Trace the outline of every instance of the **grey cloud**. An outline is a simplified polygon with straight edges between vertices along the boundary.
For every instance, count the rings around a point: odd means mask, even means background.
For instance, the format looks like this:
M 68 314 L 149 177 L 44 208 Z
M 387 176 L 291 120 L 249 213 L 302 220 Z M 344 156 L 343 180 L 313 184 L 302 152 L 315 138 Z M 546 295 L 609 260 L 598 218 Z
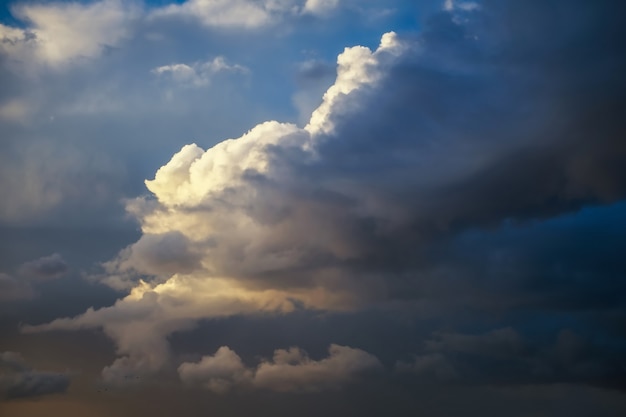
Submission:
M 0 273 L 0 301 L 8 301 L 28 299 L 35 297 L 35 293 L 30 283 L 19 278 L 17 278 L 5 273 Z
M 313 360 L 300 348 L 279 349 L 275 351 L 272 360 L 264 360 L 254 369 L 247 368 L 237 354 L 226 346 L 219 348 L 215 355 L 203 357 L 199 363 L 184 363 L 177 369 L 181 378 L 185 383 L 201 385 L 214 392 L 223 393 L 238 385 L 282 392 L 299 391 L 317 391 L 337 389 L 369 373 L 382 371 L 383 367 L 376 357 L 362 350 L 333 344 L 328 349 L 329 356 L 318 360 Z
M 181 380 L 187 384 L 192 385 L 199 385 L 211 391 L 219 393 L 224 393 L 231 389 L 234 385 L 248 383 L 252 377 L 252 371 L 246 368 L 241 359 L 236 353 L 226 346 L 223 346 L 218 349 L 214 355 L 204 357 L 197 363 L 184 363 L 179 366 L 178 371 Z
M 181 233 L 171 232 L 162 234 L 144 234 L 137 242 L 130 246 L 116 263 L 107 265 L 109 269 L 120 272 L 127 271 L 131 273 L 156 276 L 168 276 L 177 273 L 189 273 L 200 267 L 201 256 L 192 245 L 188 238 Z
M 65 275 L 68 271 L 69 267 L 59 254 L 55 254 L 47 256 L 21 264 L 17 269 L 16 276 L 5 273 L 0 273 L 0 300 L 5 301 L 9 301 L 22 300 L 34 298 L 37 294 L 34 285 L 38 282 L 57 279 Z
M 421 382 L 436 381 L 442 383 L 460 383 L 473 385 L 578 383 L 624 389 L 623 379 L 624 371 L 618 351 L 606 343 L 592 341 L 589 337 L 580 335 L 568 329 L 560 331 L 547 341 L 536 338 L 523 337 L 516 331 L 510 328 L 503 328 L 480 334 L 446 333 L 435 333 L 432 339 L 425 341 L 422 353 L 415 356 L 413 362 L 397 362 L 396 371 L 415 374 Z
M 623 107 L 626 89 L 621 76 L 626 66 L 622 53 L 623 27 L 615 18 L 624 7 L 608 2 L 552 2 L 490 2 L 459 20 L 455 13 L 441 12 L 427 23 L 424 33 L 414 40 L 385 34 L 377 51 L 354 46 L 339 56 L 338 78 L 305 128 L 270 121 L 255 127 L 239 139 L 225 141 L 206 151 L 195 145 L 185 146 L 146 184 L 155 197 L 139 198 L 127 207 L 140 222 L 145 236 L 137 244 L 138 253 L 126 259 L 126 250 L 120 257 L 149 272 L 162 268 L 161 254 L 173 255 L 164 265 L 172 277 L 136 286 L 131 294 L 114 306 L 33 328 L 28 331 L 105 327 L 124 355 L 114 366 L 140 368 L 154 358 L 148 370 L 154 372 L 167 361 L 167 336 L 201 318 L 295 308 L 354 309 L 366 304 L 405 302 L 429 317 L 463 311 L 463 307 L 508 313 L 534 305 L 548 309 L 555 294 L 530 289 L 513 295 L 515 285 L 526 286 L 553 267 L 511 271 L 508 263 L 492 259 L 497 251 L 479 244 L 474 252 L 490 261 L 480 266 L 455 251 L 456 240 L 469 231 L 496 229 L 508 220 L 544 219 L 591 205 L 615 202 L 626 195 Z M 437 334 L 411 367 L 436 373 L 446 359 L 458 375 L 482 374 L 461 358 L 489 351 L 486 368 L 500 360 L 513 367 L 520 381 L 530 376 L 516 371 L 534 357 L 510 329 L 482 335 Z M 216 308 L 203 301 L 217 292 L 213 285 L 224 291 L 225 304 Z M 512 22 L 520 16 L 539 19 L 533 29 Z M 567 371 L 557 371 L 558 379 L 566 380 Z M 570 46 L 581 42 L 586 45 L 582 51 Z M 112 315 L 119 319 L 114 326 L 106 320 Z M 137 306 L 146 307 L 138 317 Z M 131 324 L 123 317 L 137 317 Z
M 0 388 L 5 398 L 10 399 L 14 399 L 28 397 L 37 397 L 50 394 L 65 393 L 70 385 L 70 379 L 68 374 L 42 371 L 36 370 L 29 367 L 23 359 L 20 354 L 13 352 L 2 352 L 0 355 L 0 368 L 3 372 L 0 375 Z
M 65 261 L 60 254 L 57 253 L 27 262 L 21 265 L 18 270 L 21 275 L 33 279 L 40 279 L 42 280 L 59 278 L 67 273 L 69 269 L 69 265 Z
M 428 381 L 450 381 L 458 378 L 458 374 L 454 367 L 446 357 L 439 353 L 417 355 L 412 362 L 408 362 L 398 361 L 395 366 L 395 371 L 402 373 L 413 373 L 418 375 Z
M 498 329 L 482 335 L 471 335 L 448 333 L 437 334 L 434 339 L 426 342 L 426 349 L 432 351 L 451 351 L 472 354 L 478 354 L 492 357 L 505 356 L 515 356 L 523 353 L 524 347 L 522 339 L 518 333 L 511 328 Z

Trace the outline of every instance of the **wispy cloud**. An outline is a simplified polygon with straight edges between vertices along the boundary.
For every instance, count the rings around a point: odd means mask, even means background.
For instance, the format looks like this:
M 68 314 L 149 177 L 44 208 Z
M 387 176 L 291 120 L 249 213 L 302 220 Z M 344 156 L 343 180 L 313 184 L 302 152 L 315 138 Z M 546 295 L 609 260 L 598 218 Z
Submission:
M 224 57 L 220 56 L 205 62 L 198 62 L 190 64 L 178 63 L 158 67 L 152 70 L 154 74 L 165 77 L 168 76 L 176 83 L 189 86 L 200 87 L 209 85 L 212 79 L 216 74 L 226 72 L 245 74 L 249 72 L 249 68 L 236 64 L 229 64 Z

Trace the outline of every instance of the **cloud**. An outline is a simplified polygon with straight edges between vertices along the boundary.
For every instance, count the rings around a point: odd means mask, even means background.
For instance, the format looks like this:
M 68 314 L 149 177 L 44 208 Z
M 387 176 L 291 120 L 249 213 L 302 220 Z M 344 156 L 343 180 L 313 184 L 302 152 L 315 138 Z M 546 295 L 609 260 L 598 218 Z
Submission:
M 20 266 L 18 271 L 22 275 L 34 279 L 44 280 L 51 279 L 55 279 L 61 277 L 67 273 L 69 269 L 69 267 L 60 254 L 57 253 L 47 256 L 31 261 L 25 263 Z
M 29 367 L 19 353 L 11 352 L 1 352 L 0 357 L 0 392 L 8 399 L 13 399 L 31 397 L 35 397 L 66 392 L 70 383 L 69 375 L 62 373 L 49 372 L 36 370 Z
M 34 297 L 35 293 L 29 282 L 20 279 L 4 273 L 0 273 L 0 301 L 6 302 L 7 301 L 30 299 Z
M 275 350 L 272 360 L 262 362 L 254 369 L 247 369 L 239 356 L 226 346 L 220 347 L 214 356 L 205 356 L 197 363 L 184 363 L 177 369 L 181 379 L 187 384 L 200 385 L 209 390 L 222 394 L 237 385 L 282 392 L 295 391 L 318 391 L 330 389 L 337 389 L 365 374 L 382 370 L 382 365 L 377 358 L 363 350 L 332 344 L 329 348 L 329 356 L 318 361 L 310 359 L 304 351 L 295 347 Z
M 30 221 L 34 221 L 52 213 L 61 206 L 70 202 L 78 203 L 84 207 L 110 201 L 115 184 L 124 168 L 107 156 L 89 153 L 72 145 L 60 147 L 44 139 L 34 140 L 30 137 L 29 140 L 19 141 L 13 146 L 7 145 L 0 156 L 0 192 L 11 194 L 12 198 L 0 201 L 0 223 L 18 225 Z
M 624 389 L 623 379 L 625 371 L 619 364 L 621 354 L 608 344 L 581 336 L 570 329 L 562 329 L 547 340 L 523 337 L 518 331 L 508 327 L 494 330 L 484 333 L 473 334 L 436 332 L 431 339 L 425 341 L 423 351 L 415 357 L 412 362 L 397 362 L 395 370 L 403 374 L 411 374 L 422 382 L 427 383 L 431 382 L 478 385 L 483 384 L 509 384 L 514 385 L 568 383 L 580 383 Z
M 576 4 L 582 9 L 591 8 L 599 14 L 577 13 L 557 0 L 560 12 L 575 19 L 539 20 L 532 32 L 516 23 L 517 13 L 511 3 L 488 2 L 464 21 L 443 10 L 434 16 L 417 39 L 405 40 L 392 33 L 384 34 L 376 51 L 360 46 L 345 49 L 337 60 L 337 78 L 304 128 L 274 121 L 261 123 L 237 139 L 228 139 L 207 150 L 195 144 L 186 145 L 145 184 L 152 195 L 128 202 L 127 209 L 140 223 L 143 237 L 109 264 L 110 283 L 135 287 L 115 305 L 23 330 L 28 332 L 101 327 L 117 344 L 119 359 L 103 372 L 112 381 L 124 372 L 158 373 L 169 360 L 168 334 L 192 328 L 202 318 L 290 311 L 297 309 L 349 310 L 396 301 L 438 303 L 438 299 L 427 300 L 431 284 L 442 293 L 451 309 L 457 298 L 492 306 L 494 297 L 476 297 L 492 288 L 472 288 L 475 270 L 463 270 L 430 256 L 429 249 L 450 243 L 463 232 L 496 228 L 511 220 L 544 219 L 590 206 L 614 202 L 626 196 L 623 105 L 626 89 L 617 69 L 626 69 L 626 63 L 613 44 L 607 43 L 622 26 L 615 20 L 600 24 L 596 17 L 616 16 L 617 6 Z M 411 366 L 419 370 L 441 369 L 444 351 L 473 356 L 478 351 L 491 351 L 496 356 L 519 348 L 514 332 L 503 331 L 477 337 L 439 335 Z M 543 14 L 540 1 L 519 6 L 530 16 Z M 584 38 L 589 56 L 582 63 L 576 44 Z M 501 310 L 515 309 L 517 298 L 501 300 Z M 594 38 L 588 39 L 588 25 L 596 29 Z M 468 286 L 476 292 L 463 293 Z
M 0 105 L 0 118 L 10 121 L 18 121 L 23 122 L 29 114 L 28 104 L 23 101 L 16 99 Z
M 297 6 L 290 0 L 265 0 L 261 1 L 241 0 L 188 0 L 181 4 L 171 4 L 153 11 L 151 16 L 155 18 L 170 17 L 180 17 L 198 19 L 205 27 L 226 28 L 235 28 L 254 29 L 266 26 L 274 23 L 283 15 L 297 10 Z
M 256 314 L 260 312 L 270 313 L 293 310 L 294 306 L 290 300 L 291 294 L 284 291 L 267 290 L 259 291 L 248 289 L 231 280 L 217 277 L 200 279 L 196 276 L 176 274 L 157 286 L 141 282 L 124 298 L 119 300 L 112 306 L 96 310 L 90 309 L 78 317 L 59 319 L 47 324 L 36 326 L 25 326 L 22 330 L 26 333 L 45 331 L 72 330 L 95 328 L 100 328 L 112 339 L 116 341 L 118 358 L 114 363 L 103 370 L 103 378 L 105 382 L 115 384 L 128 382 L 126 375 L 148 376 L 157 374 L 167 363 L 170 358 L 170 349 L 167 338 L 173 332 L 192 329 L 199 319 L 210 317 L 224 317 L 240 314 Z
M 318 391 L 328 389 L 336 389 L 345 384 L 350 382 L 363 373 L 380 371 L 384 368 L 376 357 L 362 350 L 333 344 L 329 348 L 329 356 L 318 361 L 312 360 L 301 350 L 297 348 L 291 348 L 287 350 L 276 350 L 272 361 L 263 362 L 257 367 L 253 383 L 258 387 L 278 391 Z
M 26 262 L 21 265 L 17 268 L 17 275 L 15 276 L 0 272 L 0 301 L 7 301 L 25 300 L 34 298 L 37 294 L 33 285 L 37 282 L 41 282 L 60 278 L 66 274 L 69 269 L 68 265 L 59 254 L 54 254 Z
M 340 2 L 339 0 L 306 0 L 304 7 L 303 12 L 323 16 L 328 14 L 335 10 L 338 6 Z
M 187 384 L 192 385 L 200 385 L 209 390 L 218 393 L 224 393 L 236 385 L 249 383 L 253 377 L 252 371 L 246 368 L 241 359 L 235 352 L 226 346 L 221 346 L 213 356 L 205 356 L 197 363 L 186 362 L 179 366 L 178 371 L 181 380 Z
M 28 60 L 32 58 L 56 68 L 76 58 L 92 58 L 98 56 L 108 47 L 114 47 L 129 36 L 129 24 L 137 15 L 138 10 L 132 3 L 119 0 L 103 0 L 86 4 L 79 3 L 21 4 L 13 7 L 13 14 L 25 24 L 25 29 L 0 25 L 0 34 L 3 40 L 0 46 L 1 51 L 18 60 Z
M 237 64 L 230 65 L 223 57 L 219 56 L 210 61 L 194 63 L 190 65 L 181 63 L 162 66 L 156 68 L 151 71 L 158 76 L 170 76 L 173 81 L 180 84 L 198 87 L 206 86 L 210 84 L 212 78 L 217 74 L 223 72 L 247 73 L 250 71 L 247 68 Z
M 418 375 L 428 382 L 437 381 L 450 381 L 458 378 L 458 374 L 454 367 L 446 357 L 439 353 L 417 355 L 412 362 L 404 362 L 400 361 L 396 363 L 395 370 L 401 373 L 412 373 Z
M 150 14 L 150 18 L 155 19 L 177 17 L 197 20 L 206 27 L 221 29 L 240 29 L 255 30 L 273 25 L 289 17 L 293 18 L 302 15 L 312 15 L 318 17 L 326 17 L 339 7 L 340 0 L 308 0 L 304 1 L 296 0 L 263 0 L 259 1 L 249 0 L 188 0 L 180 4 L 172 4 L 153 10 Z
M 516 356 L 523 353 L 524 347 L 521 337 L 513 328 L 502 328 L 481 335 L 447 333 L 437 334 L 435 339 L 426 342 L 426 349 L 430 351 L 450 351 L 471 354 L 475 354 L 488 356 L 496 358 L 501 355 L 512 356 Z
M 472 11 L 480 9 L 480 5 L 475 2 L 465 1 L 445 0 L 444 4 L 443 6 L 444 10 L 451 12 L 457 10 L 468 11 Z

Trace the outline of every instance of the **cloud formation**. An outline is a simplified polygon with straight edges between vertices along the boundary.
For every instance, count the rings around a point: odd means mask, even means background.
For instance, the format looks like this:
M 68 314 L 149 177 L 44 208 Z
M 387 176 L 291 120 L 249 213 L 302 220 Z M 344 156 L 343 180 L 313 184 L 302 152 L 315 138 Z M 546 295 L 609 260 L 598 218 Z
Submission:
M 29 397 L 37 397 L 51 394 L 64 393 L 68 389 L 70 382 L 69 374 L 50 372 L 36 370 L 29 367 L 19 353 L 13 352 L 0 352 L 0 391 L 6 399 L 13 399 Z
M 294 125 L 269 122 L 259 125 L 239 139 L 222 142 L 206 152 L 196 145 L 187 145 L 145 185 L 156 195 L 157 200 L 137 199 L 129 204 L 128 210 L 141 219 L 144 236 L 107 265 L 110 273 L 104 281 L 118 288 L 136 285 L 138 277 L 142 279 L 129 295 L 111 307 L 89 311 L 74 319 L 60 319 L 46 325 L 24 327 L 25 332 L 101 327 L 117 344 L 121 358 L 102 372 L 106 381 L 116 382 L 129 373 L 149 374 L 159 371 L 168 360 L 169 350 L 166 338 L 171 332 L 192 327 L 197 319 L 266 311 L 289 311 L 301 305 L 321 308 L 346 309 L 359 300 L 348 288 L 342 288 L 340 272 L 327 267 L 313 274 L 302 271 L 300 280 L 286 286 L 251 285 L 245 278 L 297 268 L 317 251 L 336 250 L 337 256 L 346 257 L 344 241 L 332 246 L 332 230 L 325 226 L 317 237 L 308 230 L 308 219 L 319 209 L 319 219 L 324 219 L 327 208 L 305 195 L 303 201 L 277 199 L 269 193 L 256 193 L 250 186 L 252 181 L 274 178 L 278 180 L 288 179 L 275 162 L 273 150 L 285 149 L 299 152 L 309 160 L 314 160 L 314 153 L 306 149 L 312 146 L 314 135 L 311 131 L 333 129 L 327 120 L 341 96 L 378 79 L 381 65 L 390 65 L 393 57 L 402 51 L 400 40 L 391 32 L 383 36 L 380 47 L 374 53 L 363 47 L 348 49 L 340 58 L 338 78 L 307 128 L 301 129 Z M 311 247 L 302 246 L 296 242 L 304 233 L 309 235 Z M 288 222 L 282 222 L 282 212 L 297 216 Z M 279 207 L 286 202 L 294 206 Z M 146 282 L 151 276 L 154 283 Z
M 132 3 L 121 0 L 103 0 L 86 4 L 75 2 L 70 3 L 22 4 L 13 7 L 13 14 L 26 25 L 24 29 L 0 24 L 0 51 L 10 54 L 14 59 L 30 61 L 32 59 L 56 67 L 78 58 L 92 58 L 98 56 L 108 47 L 113 47 L 129 36 L 129 23 L 138 15 L 138 10 Z
M 37 295 L 36 284 L 43 282 L 60 278 L 64 276 L 69 270 L 69 266 L 59 254 L 53 254 L 38 259 L 26 262 L 21 265 L 17 268 L 16 274 L 12 275 L 0 272 L 0 301 L 9 301 L 24 300 L 33 298 Z
M 208 86 L 213 76 L 221 72 L 246 73 L 250 71 L 245 67 L 237 64 L 228 64 L 224 57 L 218 56 L 212 60 L 204 62 L 200 62 L 189 65 L 183 63 L 173 64 L 157 67 L 151 72 L 159 76 L 170 76 L 174 82 L 184 85 L 199 87 Z
M 15 277 L 5 273 L 0 273 L 0 301 L 4 302 L 9 301 L 29 299 L 34 297 L 35 293 L 29 282 Z
M 170 358 L 167 335 L 191 328 L 202 318 L 290 311 L 297 309 L 349 310 L 399 301 L 410 303 L 449 282 L 457 285 L 444 288 L 448 300 L 464 296 L 472 302 L 485 301 L 474 292 L 459 295 L 470 283 L 473 271 L 459 270 L 427 252 L 467 231 L 498 227 L 511 220 L 543 219 L 593 205 L 614 202 L 626 196 L 623 106 L 626 90 L 620 75 L 626 67 L 617 43 L 604 42 L 623 32 L 615 17 L 622 8 L 606 1 L 592 6 L 555 0 L 552 4 L 559 18 L 539 19 L 532 32 L 516 23 L 519 6 L 528 17 L 542 16 L 543 3 L 484 2 L 484 8 L 451 2 L 428 22 L 419 39 L 404 39 L 393 33 L 384 34 L 376 51 L 362 46 L 346 48 L 337 60 L 337 77 L 304 127 L 273 121 L 261 123 L 237 139 L 229 139 L 207 150 L 195 144 L 186 145 L 145 184 L 152 195 L 128 202 L 127 210 L 139 221 L 143 236 L 108 264 L 104 283 L 131 291 L 113 306 L 23 329 L 27 332 L 100 328 L 116 342 L 119 358 L 102 372 L 106 380 L 114 382 L 127 373 L 157 374 Z M 462 374 L 448 358 L 450 349 L 467 356 L 486 349 L 495 357 L 503 350 L 519 348 L 514 329 L 481 336 L 441 335 L 409 368 L 448 380 Z M 233 352 L 224 347 L 213 357 L 182 368 L 187 378 L 199 378 L 206 369 L 208 385 L 219 391 L 250 377 Z M 276 360 L 264 369 L 262 364 L 253 375 L 276 389 L 285 381 L 271 379 L 277 366 L 288 376 L 293 366 Z M 286 352 L 300 359 L 289 383 L 298 385 L 300 370 L 318 369 L 297 352 Z M 174 7 L 178 14 L 185 7 L 216 7 L 218 3 L 197 1 Z M 576 45 L 584 39 L 590 56 L 582 63 Z M 518 300 L 505 299 L 499 308 L 507 310 Z M 242 25 L 259 25 L 266 20 L 260 17 Z M 596 29 L 593 39 L 587 39 L 589 24 Z M 598 15 L 609 20 L 600 25 Z
M 525 338 L 512 328 L 507 327 L 480 334 L 446 333 L 436 332 L 431 339 L 425 341 L 423 352 L 415 356 L 412 362 L 396 362 L 396 372 L 413 374 L 422 383 L 486 384 L 524 384 L 580 382 L 623 390 L 626 373 L 621 363 L 620 353 L 612 347 L 596 342 L 569 329 L 561 330 L 548 342 Z
M 171 4 L 155 10 L 151 12 L 151 18 L 175 17 L 198 20 L 205 26 L 209 28 L 228 29 L 257 29 L 275 24 L 287 16 L 297 16 L 301 14 L 310 14 L 320 16 L 327 15 L 338 6 L 339 0 L 307 0 L 303 6 L 301 1 L 295 0 L 264 0 L 260 1 L 246 0 L 188 0 L 180 4 Z
M 61 277 L 67 273 L 70 268 L 60 254 L 56 253 L 51 255 L 40 258 L 36 260 L 30 261 L 23 264 L 19 267 L 19 273 L 24 276 L 34 279 L 42 280 L 53 279 Z
M 251 387 L 281 392 L 300 391 L 319 391 L 338 388 L 369 372 L 382 371 L 382 365 L 377 358 L 363 350 L 333 344 L 328 348 L 329 356 L 316 361 L 309 358 L 305 351 L 295 347 L 275 350 L 273 360 L 264 360 L 254 369 L 247 368 L 237 354 L 226 346 L 219 348 L 213 356 L 205 356 L 197 363 L 186 362 L 179 366 L 178 372 L 182 381 L 191 385 L 199 385 L 217 393 L 223 393 L 236 386 Z

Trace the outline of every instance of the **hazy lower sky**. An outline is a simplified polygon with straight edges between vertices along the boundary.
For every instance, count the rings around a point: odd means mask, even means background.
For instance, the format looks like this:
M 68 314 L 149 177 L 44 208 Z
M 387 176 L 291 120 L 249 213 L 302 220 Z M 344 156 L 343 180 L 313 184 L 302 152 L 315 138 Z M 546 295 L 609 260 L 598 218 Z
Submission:
M 610 0 L 143 0 L 14 1 L 0 4 L 0 416 L 260 416 L 597 417 L 626 415 L 626 28 L 626 3 Z

